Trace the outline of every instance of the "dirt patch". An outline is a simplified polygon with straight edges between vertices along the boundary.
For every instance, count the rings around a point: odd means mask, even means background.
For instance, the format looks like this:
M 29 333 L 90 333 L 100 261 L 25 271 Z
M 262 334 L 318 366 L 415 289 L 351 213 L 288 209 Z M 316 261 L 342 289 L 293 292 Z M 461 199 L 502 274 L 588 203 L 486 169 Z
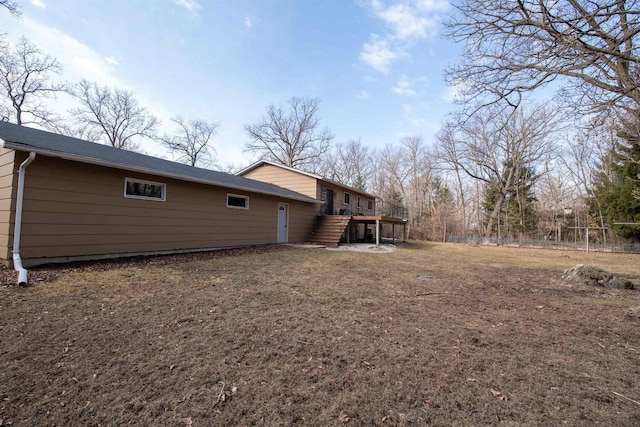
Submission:
M 390 253 L 396 250 L 397 246 L 392 244 L 385 244 L 377 245 L 365 243 L 357 243 L 347 244 L 341 243 L 338 247 L 332 248 L 326 248 L 327 250 L 332 251 L 345 252 L 343 251 L 356 252 L 379 253 Z
M 636 281 L 634 256 L 569 254 L 570 260 L 555 253 L 518 249 L 412 244 L 385 255 L 274 247 L 227 253 L 176 256 L 55 269 L 57 280 L 23 289 L 13 285 L 0 288 L 0 355 L 4 363 L 0 375 L 0 425 L 292 425 L 640 425 L 640 374 L 640 337 L 636 313 L 640 303 L 638 291 L 572 286 L 560 282 L 562 271 L 577 263 L 603 265 Z

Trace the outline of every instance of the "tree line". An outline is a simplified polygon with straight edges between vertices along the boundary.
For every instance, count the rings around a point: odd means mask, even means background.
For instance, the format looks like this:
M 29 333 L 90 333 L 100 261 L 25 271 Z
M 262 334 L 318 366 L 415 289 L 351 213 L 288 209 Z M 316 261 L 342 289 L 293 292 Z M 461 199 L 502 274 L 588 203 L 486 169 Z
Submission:
M 375 150 L 357 137 L 336 143 L 332 131 L 320 125 L 319 98 L 293 96 L 283 105 L 269 105 L 259 122 L 244 125 L 248 140 L 244 149 L 257 157 L 318 174 L 380 196 L 389 204 L 404 204 L 409 210 L 409 235 L 413 238 L 444 240 L 450 234 L 555 240 L 573 239 L 590 226 L 594 238 L 640 240 L 640 151 L 640 57 L 637 44 L 640 33 L 640 12 L 636 1 L 606 1 L 558 0 L 551 5 L 539 1 L 493 2 L 466 0 L 458 3 L 446 26 L 447 37 L 463 46 L 461 57 L 445 72 L 445 80 L 458 89 L 458 109 L 443 126 L 433 141 L 425 141 L 421 135 L 409 135 Z M 74 84 L 56 82 L 51 78 L 61 72 L 60 64 L 23 38 L 13 47 L 3 38 L 0 44 L 0 69 L 3 89 L 2 116 L 19 124 L 35 124 L 61 133 L 136 151 L 141 138 L 154 139 L 169 149 L 180 162 L 211 167 L 216 156 L 212 142 L 220 123 L 174 117 L 174 133 L 159 135 L 159 121 L 137 102 L 132 92 L 84 80 Z M 64 118 L 47 109 L 47 99 L 62 93 L 70 94 L 78 105 Z M 542 102 L 533 100 L 531 95 L 551 86 L 557 95 Z

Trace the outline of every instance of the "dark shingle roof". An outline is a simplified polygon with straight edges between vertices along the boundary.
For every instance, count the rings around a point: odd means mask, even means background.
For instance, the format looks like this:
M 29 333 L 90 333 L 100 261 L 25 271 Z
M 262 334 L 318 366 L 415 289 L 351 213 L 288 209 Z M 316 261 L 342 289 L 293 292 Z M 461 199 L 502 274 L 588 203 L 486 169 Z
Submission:
M 227 173 L 194 167 L 179 163 L 66 136 L 0 121 L 0 138 L 4 141 L 2 145 L 6 148 L 22 151 L 31 152 L 47 156 L 58 157 L 81 162 L 101 165 L 121 169 L 141 172 L 188 181 L 265 194 L 312 203 L 317 201 L 305 195 L 271 184 L 258 181 Z

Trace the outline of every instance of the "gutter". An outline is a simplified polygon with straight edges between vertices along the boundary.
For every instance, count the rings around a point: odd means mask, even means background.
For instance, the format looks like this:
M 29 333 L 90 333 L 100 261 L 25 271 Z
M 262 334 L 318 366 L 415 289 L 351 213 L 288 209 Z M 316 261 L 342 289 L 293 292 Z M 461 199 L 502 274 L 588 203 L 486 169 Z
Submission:
M 29 164 L 35 160 L 36 154 L 35 152 L 30 152 L 28 158 L 20 165 L 18 175 L 18 185 L 16 199 L 15 217 L 14 224 L 13 255 L 13 260 L 14 268 L 18 273 L 18 286 L 27 286 L 28 282 L 28 272 L 23 266 L 19 250 L 20 246 L 21 229 L 24 191 L 24 187 L 26 168 Z

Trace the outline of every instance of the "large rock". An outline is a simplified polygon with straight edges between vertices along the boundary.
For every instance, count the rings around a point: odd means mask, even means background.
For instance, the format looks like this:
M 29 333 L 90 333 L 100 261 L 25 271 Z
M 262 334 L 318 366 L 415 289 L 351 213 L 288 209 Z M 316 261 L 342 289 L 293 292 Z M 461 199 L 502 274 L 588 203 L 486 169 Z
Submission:
M 582 264 L 579 264 L 564 271 L 562 278 L 564 282 L 573 284 L 586 285 L 610 288 L 629 289 L 634 289 L 634 286 L 632 282 L 626 279 L 614 275 L 614 274 L 593 266 L 586 266 Z

